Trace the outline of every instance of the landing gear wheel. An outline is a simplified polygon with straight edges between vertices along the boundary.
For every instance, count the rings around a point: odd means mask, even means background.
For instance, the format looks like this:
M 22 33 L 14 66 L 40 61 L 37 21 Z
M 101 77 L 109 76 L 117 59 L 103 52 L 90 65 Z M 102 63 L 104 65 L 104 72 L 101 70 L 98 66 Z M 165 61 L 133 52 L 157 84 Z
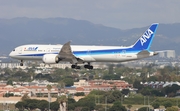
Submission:
M 71 65 L 72 70 L 73 69 L 76 68 L 76 65 Z
M 20 65 L 21 66 L 23 66 L 23 60 L 21 60 Z
M 74 69 L 81 69 L 81 67 L 76 65 L 71 65 L 71 68 Z
M 76 66 L 76 69 L 81 69 L 81 67 L 80 66 Z
M 88 65 L 84 65 L 84 68 L 88 68 L 90 66 Z
M 89 66 L 88 70 L 89 69 L 93 69 L 93 66 Z
M 93 66 L 89 64 L 88 65 L 84 65 L 84 68 L 91 69 L 93 69 Z
M 20 66 L 23 66 L 23 63 L 20 63 Z

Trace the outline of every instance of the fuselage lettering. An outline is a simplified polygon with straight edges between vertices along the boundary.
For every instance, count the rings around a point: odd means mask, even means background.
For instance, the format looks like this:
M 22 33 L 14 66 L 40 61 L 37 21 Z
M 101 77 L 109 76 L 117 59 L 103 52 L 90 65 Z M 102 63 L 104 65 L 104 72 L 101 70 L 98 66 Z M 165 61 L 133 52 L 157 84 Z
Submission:
M 37 47 L 29 47 L 26 49 L 25 47 L 25 50 L 30 51 L 35 51 L 39 48 Z
M 143 34 L 141 38 L 140 39 L 141 44 L 143 47 L 143 44 L 147 42 L 147 41 L 151 36 L 153 34 L 153 30 L 152 32 L 149 28 L 144 34 L 144 36 Z

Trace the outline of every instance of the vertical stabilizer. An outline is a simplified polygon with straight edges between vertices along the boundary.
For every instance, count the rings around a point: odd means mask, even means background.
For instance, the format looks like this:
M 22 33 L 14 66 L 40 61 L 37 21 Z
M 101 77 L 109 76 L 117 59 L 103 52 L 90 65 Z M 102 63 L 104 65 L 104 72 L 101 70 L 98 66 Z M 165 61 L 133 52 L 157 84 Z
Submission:
M 135 43 L 133 46 L 134 49 L 149 50 L 150 47 L 152 42 L 157 28 L 159 24 L 157 23 L 155 23 L 151 25 L 144 33 Z

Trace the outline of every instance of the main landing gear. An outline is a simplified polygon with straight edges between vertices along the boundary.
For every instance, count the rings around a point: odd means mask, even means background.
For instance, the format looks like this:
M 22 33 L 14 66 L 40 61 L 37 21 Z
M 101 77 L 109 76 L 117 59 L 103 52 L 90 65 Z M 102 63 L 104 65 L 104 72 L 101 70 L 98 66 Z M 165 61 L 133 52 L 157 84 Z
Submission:
M 91 69 L 93 69 L 93 66 L 88 64 L 89 65 L 84 65 L 84 68 Z
M 71 68 L 74 69 L 80 69 L 82 67 L 78 66 L 77 67 L 77 63 L 76 65 L 71 65 Z
M 90 63 L 89 61 L 87 65 L 84 65 L 84 68 L 91 69 L 93 69 L 93 67 Z
M 89 69 L 93 69 L 93 68 L 92 64 L 91 66 L 89 62 L 87 65 L 84 65 L 84 68 Z M 81 69 L 81 67 L 76 64 L 74 65 L 72 65 L 71 68 L 74 69 Z

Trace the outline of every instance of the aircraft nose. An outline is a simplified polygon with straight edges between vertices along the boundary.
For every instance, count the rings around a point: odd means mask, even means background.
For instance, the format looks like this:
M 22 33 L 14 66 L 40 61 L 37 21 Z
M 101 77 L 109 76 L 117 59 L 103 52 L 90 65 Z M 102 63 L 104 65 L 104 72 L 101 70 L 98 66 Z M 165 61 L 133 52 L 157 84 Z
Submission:
M 12 51 L 9 55 L 9 57 L 12 57 L 13 53 L 12 55 Z
M 9 53 L 9 57 L 12 57 L 12 53 L 13 52 Z

